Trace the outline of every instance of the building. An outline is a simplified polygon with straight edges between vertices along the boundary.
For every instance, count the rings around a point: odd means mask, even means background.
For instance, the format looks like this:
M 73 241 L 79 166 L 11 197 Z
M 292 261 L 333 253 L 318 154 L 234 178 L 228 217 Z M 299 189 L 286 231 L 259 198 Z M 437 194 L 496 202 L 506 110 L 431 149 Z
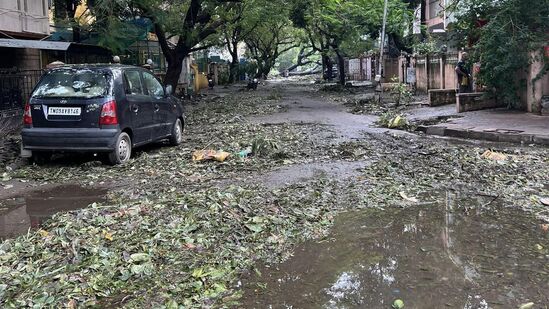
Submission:
M 54 41 L 50 28 L 50 0 L 0 0 L 0 116 L 18 114 L 43 72 L 47 64 L 57 60 L 67 63 L 86 63 L 107 62 L 112 59 L 111 51 L 92 44 L 84 44 L 67 41 Z
M 423 11 L 423 23 L 427 28 L 430 33 L 446 33 L 449 23 L 454 22 L 454 17 L 453 13 L 447 11 L 446 9 L 449 4 L 451 0 L 425 0 L 421 2 L 425 7 Z
M 38 39 L 43 38 L 49 34 L 49 7 L 48 0 L 0 0 L 0 13 L 2 17 L 0 20 L 0 29 L 2 36 L 11 36 L 19 38 Z
M 39 40 L 45 38 L 50 34 L 49 29 L 49 7 L 48 0 L 0 0 L 0 38 L 11 39 Z M 9 68 L 16 67 L 20 69 L 35 69 L 40 67 L 40 53 L 38 49 L 26 48 L 21 49 L 0 45 L 0 68 Z

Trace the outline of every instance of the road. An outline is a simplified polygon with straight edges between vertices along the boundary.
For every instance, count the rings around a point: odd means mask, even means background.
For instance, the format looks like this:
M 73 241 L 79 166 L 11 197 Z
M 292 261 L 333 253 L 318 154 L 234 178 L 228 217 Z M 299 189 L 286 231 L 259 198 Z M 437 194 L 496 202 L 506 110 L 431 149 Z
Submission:
M 454 307 L 467 308 L 517 307 L 526 303 L 546 304 L 549 300 L 549 239 L 546 228 L 548 209 L 541 201 L 549 195 L 547 148 L 429 137 L 419 133 L 378 127 L 379 115 L 349 113 L 357 93 L 322 91 L 320 86 L 305 82 L 271 81 L 254 92 L 243 91 L 239 85 L 207 91 L 200 101 L 187 107 L 186 141 L 175 149 L 161 143 L 140 149 L 127 166 L 105 167 L 92 156 L 58 156 L 46 166 L 22 166 L 3 174 L 0 215 L 0 283 L 0 304 L 4 306 L 53 305 L 152 307 L 181 305 L 186 307 L 297 308 L 387 308 L 395 299 L 402 299 L 408 308 Z M 233 154 L 226 162 L 192 162 L 192 152 L 203 149 L 224 150 Z M 236 153 L 251 146 L 257 154 L 240 159 Z

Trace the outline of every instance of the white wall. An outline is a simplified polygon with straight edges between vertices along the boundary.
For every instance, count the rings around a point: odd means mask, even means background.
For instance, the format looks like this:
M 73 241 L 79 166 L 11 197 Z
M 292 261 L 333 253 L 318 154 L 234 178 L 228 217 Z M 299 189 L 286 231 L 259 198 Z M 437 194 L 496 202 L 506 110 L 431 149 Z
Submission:
M 48 35 L 49 31 L 48 0 L 0 0 L 0 31 L 4 31 L 18 33 L 41 34 Z

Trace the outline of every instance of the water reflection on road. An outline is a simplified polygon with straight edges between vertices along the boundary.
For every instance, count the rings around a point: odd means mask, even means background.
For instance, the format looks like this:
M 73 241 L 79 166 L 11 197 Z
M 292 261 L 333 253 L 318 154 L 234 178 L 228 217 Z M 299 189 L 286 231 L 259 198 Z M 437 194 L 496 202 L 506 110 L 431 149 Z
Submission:
M 549 300 L 549 236 L 539 226 L 540 222 L 522 211 L 503 208 L 496 197 L 469 197 L 452 192 L 423 196 L 424 203 L 404 209 L 377 210 L 345 213 L 339 217 L 329 238 L 319 242 L 310 242 L 298 247 L 293 258 L 283 264 L 259 268 L 264 275 L 244 281 L 243 308 L 266 308 L 270 305 L 274 308 L 389 308 L 395 299 L 403 299 L 406 308 L 517 308 L 520 304 L 530 302 L 547 305 Z
M 75 185 L 64 185 L 42 190 L 37 190 L 24 195 L 0 201 L 0 239 L 16 236 L 26 233 L 31 228 L 37 228 L 54 214 L 63 211 L 68 211 L 83 208 L 94 202 L 101 202 L 105 200 L 107 189 L 97 189 L 85 188 Z

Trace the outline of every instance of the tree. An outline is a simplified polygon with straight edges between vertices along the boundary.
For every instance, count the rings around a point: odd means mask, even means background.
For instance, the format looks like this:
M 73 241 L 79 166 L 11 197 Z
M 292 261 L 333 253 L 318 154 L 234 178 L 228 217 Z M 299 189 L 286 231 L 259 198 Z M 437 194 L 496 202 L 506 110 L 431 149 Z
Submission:
M 238 79 L 239 69 L 239 47 L 240 43 L 247 39 L 250 34 L 255 30 L 259 22 L 259 16 L 257 15 L 256 4 L 254 0 L 245 0 L 239 5 L 234 5 L 229 8 L 224 16 L 226 22 L 223 27 L 222 31 L 224 44 L 231 56 L 230 73 L 230 82 L 234 82 Z
M 54 0 L 53 3 L 54 20 L 56 25 L 70 26 L 73 30 L 73 42 L 81 42 L 81 30 L 78 22 L 76 19 L 76 11 L 78 7 L 84 1 L 80 0 Z
M 308 46 L 304 45 L 306 46 L 301 46 L 295 58 L 296 58 L 294 63 L 289 66 L 285 67 L 282 67 L 281 70 L 287 70 L 291 72 L 295 70 L 299 67 L 306 66 L 315 63 L 317 63 L 317 60 L 316 60 L 311 57 L 317 54 L 317 50 L 313 49 L 312 47 Z
M 473 61 L 481 61 L 480 81 L 502 101 L 512 107 L 518 107 L 519 98 L 518 92 L 525 87 L 525 80 L 522 76 L 531 61 L 545 61 L 544 75 L 548 70 L 548 59 L 532 59 L 530 55 L 534 51 L 540 51 L 549 39 L 549 17 L 549 6 L 547 1 L 532 1 L 510 0 L 493 1 L 489 0 L 462 0 L 454 2 L 454 7 L 457 14 L 457 21 L 454 26 L 463 46 L 469 46 L 473 52 Z
M 225 11 L 241 1 L 239 0 L 106 0 L 96 0 L 96 8 L 106 15 L 101 19 L 106 22 L 106 28 L 112 32 L 103 34 L 110 38 L 124 35 L 114 26 L 136 19 L 146 18 L 152 22 L 152 27 L 157 37 L 160 46 L 168 64 L 164 84 L 176 88 L 182 69 L 182 62 L 190 53 L 208 48 L 219 44 L 215 36 L 226 21 L 222 17 Z
M 278 57 L 285 52 L 297 46 L 291 27 L 285 19 L 281 21 L 275 21 L 272 23 L 264 23 L 258 26 L 256 30 L 245 41 L 248 48 L 249 55 L 257 62 L 258 70 L 256 77 L 258 77 L 266 79 L 271 70 L 274 66 Z
M 298 27 L 305 29 L 314 48 L 321 53 L 324 67 L 331 71 L 331 55 L 335 55 L 337 59 L 340 83 L 345 85 L 345 72 L 344 59 L 347 54 L 355 53 L 357 42 L 365 46 L 372 46 L 372 42 L 378 37 L 381 29 L 383 10 L 383 0 L 349 0 L 345 1 L 335 0 L 306 0 L 306 2 L 295 0 L 291 16 L 293 23 Z M 387 33 L 391 35 L 397 34 L 402 35 L 406 14 L 409 14 L 406 3 L 399 0 L 390 0 Z M 330 71 L 327 77 L 331 77 Z
M 253 24 L 254 28 L 244 40 L 246 44 L 248 53 L 257 63 L 258 70 L 257 77 L 266 78 L 271 70 L 274 66 L 278 57 L 285 52 L 299 45 L 299 32 L 293 28 L 288 18 L 287 2 L 284 0 L 263 0 L 255 2 L 256 14 L 257 18 Z

